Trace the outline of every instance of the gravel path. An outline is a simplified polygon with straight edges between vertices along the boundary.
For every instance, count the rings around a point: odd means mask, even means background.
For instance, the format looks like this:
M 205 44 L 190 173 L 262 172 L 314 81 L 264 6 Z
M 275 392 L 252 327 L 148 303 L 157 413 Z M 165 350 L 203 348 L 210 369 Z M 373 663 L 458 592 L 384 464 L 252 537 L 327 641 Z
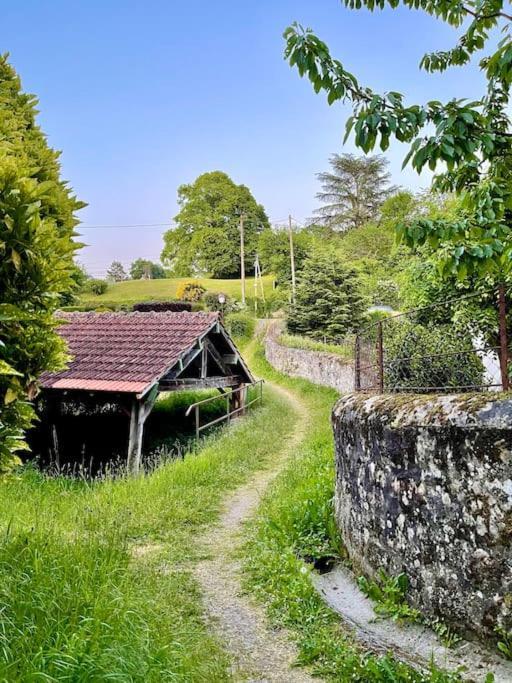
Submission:
M 235 492 L 225 503 L 225 509 L 218 525 L 198 540 L 208 556 L 196 566 L 195 575 L 201 586 L 206 610 L 214 630 L 223 641 L 233 657 L 233 676 L 235 680 L 255 683 L 278 682 L 311 683 L 320 679 L 309 676 L 303 669 L 292 668 L 298 652 L 283 631 L 271 629 L 266 620 L 263 610 L 242 592 L 240 579 L 241 571 L 240 562 L 235 559 L 236 552 L 242 543 L 241 531 L 244 523 L 255 513 L 263 493 L 301 442 L 308 426 L 309 416 L 305 407 L 294 394 L 277 385 L 272 385 L 273 389 L 294 406 L 298 416 L 297 426 L 293 435 L 268 469 L 258 473 L 246 484 Z

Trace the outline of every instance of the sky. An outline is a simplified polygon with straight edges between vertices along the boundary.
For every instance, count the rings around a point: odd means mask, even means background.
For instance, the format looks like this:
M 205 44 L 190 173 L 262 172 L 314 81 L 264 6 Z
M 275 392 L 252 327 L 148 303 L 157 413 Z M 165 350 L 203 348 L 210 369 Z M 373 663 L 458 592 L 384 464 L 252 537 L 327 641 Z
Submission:
M 330 154 L 357 151 L 350 142 L 342 146 L 345 122 L 350 113 L 347 105 L 336 104 L 329 108 L 324 94 L 316 95 L 307 79 L 303 79 L 283 60 L 283 30 L 295 20 L 313 29 L 360 82 L 379 91 L 400 90 L 410 103 L 481 95 L 483 80 L 476 65 L 434 76 L 418 70 L 422 53 L 451 47 L 458 32 L 421 12 L 404 9 L 371 12 L 346 10 L 339 0 L 144 0 L 27 0 L 3 3 L 0 27 L 0 51 L 10 53 L 10 60 L 22 79 L 23 88 L 39 98 L 39 121 L 52 146 L 62 151 L 62 172 L 79 198 L 89 204 L 80 214 L 82 240 L 87 244 L 78 257 L 92 275 L 103 276 L 110 261 L 119 260 L 127 266 L 136 257 L 159 259 L 165 227 L 85 227 L 170 223 L 177 212 L 176 191 L 180 184 L 192 182 L 201 172 L 224 170 L 238 183 L 246 184 L 274 222 L 282 221 L 291 213 L 299 222 L 310 218 L 316 206 L 317 173 L 327 169 Z M 407 149 L 396 143 L 386 152 L 394 183 L 415 190 L 429 186 L 429 178 L 400 168 Z

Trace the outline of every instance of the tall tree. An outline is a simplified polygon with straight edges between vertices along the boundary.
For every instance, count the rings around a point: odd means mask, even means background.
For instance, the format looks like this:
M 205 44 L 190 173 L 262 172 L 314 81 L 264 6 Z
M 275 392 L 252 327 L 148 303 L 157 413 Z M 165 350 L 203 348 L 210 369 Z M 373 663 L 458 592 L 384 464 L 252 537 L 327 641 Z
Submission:
M 123 281 L 127 279 L 127 274 L 124 267 L 120 261 L 113 261 L 110 266 L 106 273 L 107 279 L 112 281 L 117 282 Z
M 428 244 L 436 251 L 438 267 L 446 277 L 457 276 L 462 282 L 473 275 L 482 277 L 491 272 L 501 276 L 511 271 L 512 259 L 511 218 L 512 212 L 512 136 L 509 105 L 512 80 L 512 38 L 509 30 L 512 16 L 504 10 L 504 0 L 469 0 L 465 3 L 440 0 L 343 0 L 350 9 L 395 9 L 401 5 L 422 10 L 456 28 L 465 25 L 454 48 L 424 55 L 419 66 L 429 72 L 441 72 L 452 66 L 465 66 L 479 52 L 489 47 L 479 64 L 486 82 L 485 91 L 478 100 L 452 99 L 445 103 L 436 100 L 421 104 L 406 105 L 403 95 L 393 91 L 381 94 L 361 85 L 355 76 L 348 72 L 340 61 L 331 56 L 328 46 L 311 31 L 295 24 L 285 31 L 286 56 L 302 75 L 307 74 L 317 92 L 325 90 L 329 104 L 341 100 L 351 102 L 354 111 L 346 126 L 347 136 L 355 133 L 355 144 L 367 154 L 379 144 L 382 151 L 387 149 L 391 136 L 410 145 L 404 164 L 410 163 L 419 173 L 426 166 L 438 172 L 434 179 L 434 188 L 441 192 L 458 192 L 462 198 L 461 212 L 456 220 L 430 220 L 421 218 L 401 231 L 408 245 Z M 502 28 L 503 37 L 496 46 L 494 36 Z
M 256 202 L 249 189 L 243 185 L 237 185 L 223 172 L 215 171 L 200 175 L 192 184 L 183 185 L 178 188 L 178 202 L 181 208 L 175 219 L 176 227 L 164 233 L 164 247 L 161 257 L 164 264 L 169 266 L 176 276 L 189 276 L 199 272 L 209 273 L 214 277 L 238 277 L 241 271 L 240 254 L 240 217 L 244 216 L 245 252 L 245 269 L 249 270 L 253 265 L 259 233 L 264 229 L 269 227 L 269 222 L 263 207 Z
M 385 200 L 398 189 L 390 184 L 390 175 L 387 170 L 388 162 L 382 155 L 357 157 L 351 154 L 333 154 L 330 158 L 331 171 L 317 174 L 323 189 L 315 196 L 324 204 L 315 211 L 318 221 L 338 231 L 345 231 L 362 226 L 368 222 L 377 220 L 380 208 Z
M 296 292 L 296 303 L 290 307 L 287 324 L 290 332 L 309 336 L 320 339 L 324 337 L 331 341 L 335 341 L 358 329 L 362 321 L 365 308 L 357 273 L 331 251 L 318 250 L 305 260 L 299 276 L 299 282 Z
M 130 264 L 130 275 L 131 279 L 162 279 L 166 277 L 165 269 L 159 264 L 146 259 L 138 258 Z
M 76 285 L 73 280 L 77 272 L 72 258 L 78 245 L 73 239 L 76 222 L 75 212 L 85 205 L 75 198 L 66 183 L 60 179 L 59 153 L 51 149 L 36 121 L 36 98 L 22 91 L 19 78 L 7 60 L 7 55 L 0 58 L 0 400 L 0 475 L 14 463 L 16 451 L 23 447 L 23 430 L 29 426 L 34 413 L 27 401 L 35 396 L 38 389 L 37 380 L 42 371 L 58 369 L 65 362 L 65 350 L 61 338 L 56 334 L 53 313 L 61 301 Z
M 273 273 L 280 284 L 291 282 L 291 266 L 289 234 L 287 228 L 281 227 L 266 228 L 260 235 L 258 246 L 258 253 L 260 260 L 260 264 L 264 273 Z M 296 269 L 300 270 L 313 241 L 312 235 L 307 228 L 293 231 L 293 238 L 295 265 Z

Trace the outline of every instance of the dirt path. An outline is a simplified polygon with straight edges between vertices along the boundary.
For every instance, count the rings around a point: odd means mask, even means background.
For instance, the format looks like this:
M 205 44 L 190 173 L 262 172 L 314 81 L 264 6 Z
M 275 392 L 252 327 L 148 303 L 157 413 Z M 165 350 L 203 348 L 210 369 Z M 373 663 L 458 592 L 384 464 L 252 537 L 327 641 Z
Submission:
M 196 566 L 195 575 L 201 586 L 206 610 L 212 622 L 213 628 L 226 645 L 234 660 L 233 677 L 237 681 L 306 683 L 320 680 L 309 675 L 303 670 L 292 667 L 297 654 L 296 649 L 283 632 L 270 629 L 262 609 L 242 593 L 240 578 L 241 570 L 240 562 L 235 559 L 236 552 L 242 543 L 241 532 L 244 522 L 254 514 L 263 493 L 298 447 L 306 432 L 309 416 L 305 406 L 294 394 L 277 385 L 271 385 L 273 390 L 280 394 L 294 406 L 298 419 L 294 434 L 279 453 L 270 468 L 254 475 L 251 480 L 226 500 L 225 508 L 218 525 L 199 540 L 208 557 Z

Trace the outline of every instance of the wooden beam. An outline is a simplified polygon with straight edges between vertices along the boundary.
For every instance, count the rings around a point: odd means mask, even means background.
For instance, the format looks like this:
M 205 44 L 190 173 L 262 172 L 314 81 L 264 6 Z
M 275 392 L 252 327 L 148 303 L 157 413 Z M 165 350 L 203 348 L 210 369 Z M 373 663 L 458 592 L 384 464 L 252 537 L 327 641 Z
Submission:
M 150 391 L 144 399 L 133 398 L 131 407 L 130 422 L 129 440 L 127 462 L 127 469 L 132 474 L 137 474 L 140 470 L 142 452 L 144 424 L 152 409 L 159 392 L 159 386 L 155 385 Z
M 229 375 L 230 371 L 223 359 L 222 355 L 218 352 L 213 343 L 209 340 L 205 338 L 205 345 L 208 351 L 219 368 L 224 374 Z
M 159 389 L 162 391 L 172 391 L 190 388 L 219 388 L 237 386 L 242 382 L 242 377 L 235 375 L 230 375 L 226 376 L 217 376 L 202 378 L 188 378 L 166 379 L 162 379 L 159 384 Z
M 173 379 L 181 374 L 195 359 L 203 350 L 203 343 L 200 341 L 197 346 L 192 349 L 179 360 L 179 365 L 167 374 L 162 380 Z

